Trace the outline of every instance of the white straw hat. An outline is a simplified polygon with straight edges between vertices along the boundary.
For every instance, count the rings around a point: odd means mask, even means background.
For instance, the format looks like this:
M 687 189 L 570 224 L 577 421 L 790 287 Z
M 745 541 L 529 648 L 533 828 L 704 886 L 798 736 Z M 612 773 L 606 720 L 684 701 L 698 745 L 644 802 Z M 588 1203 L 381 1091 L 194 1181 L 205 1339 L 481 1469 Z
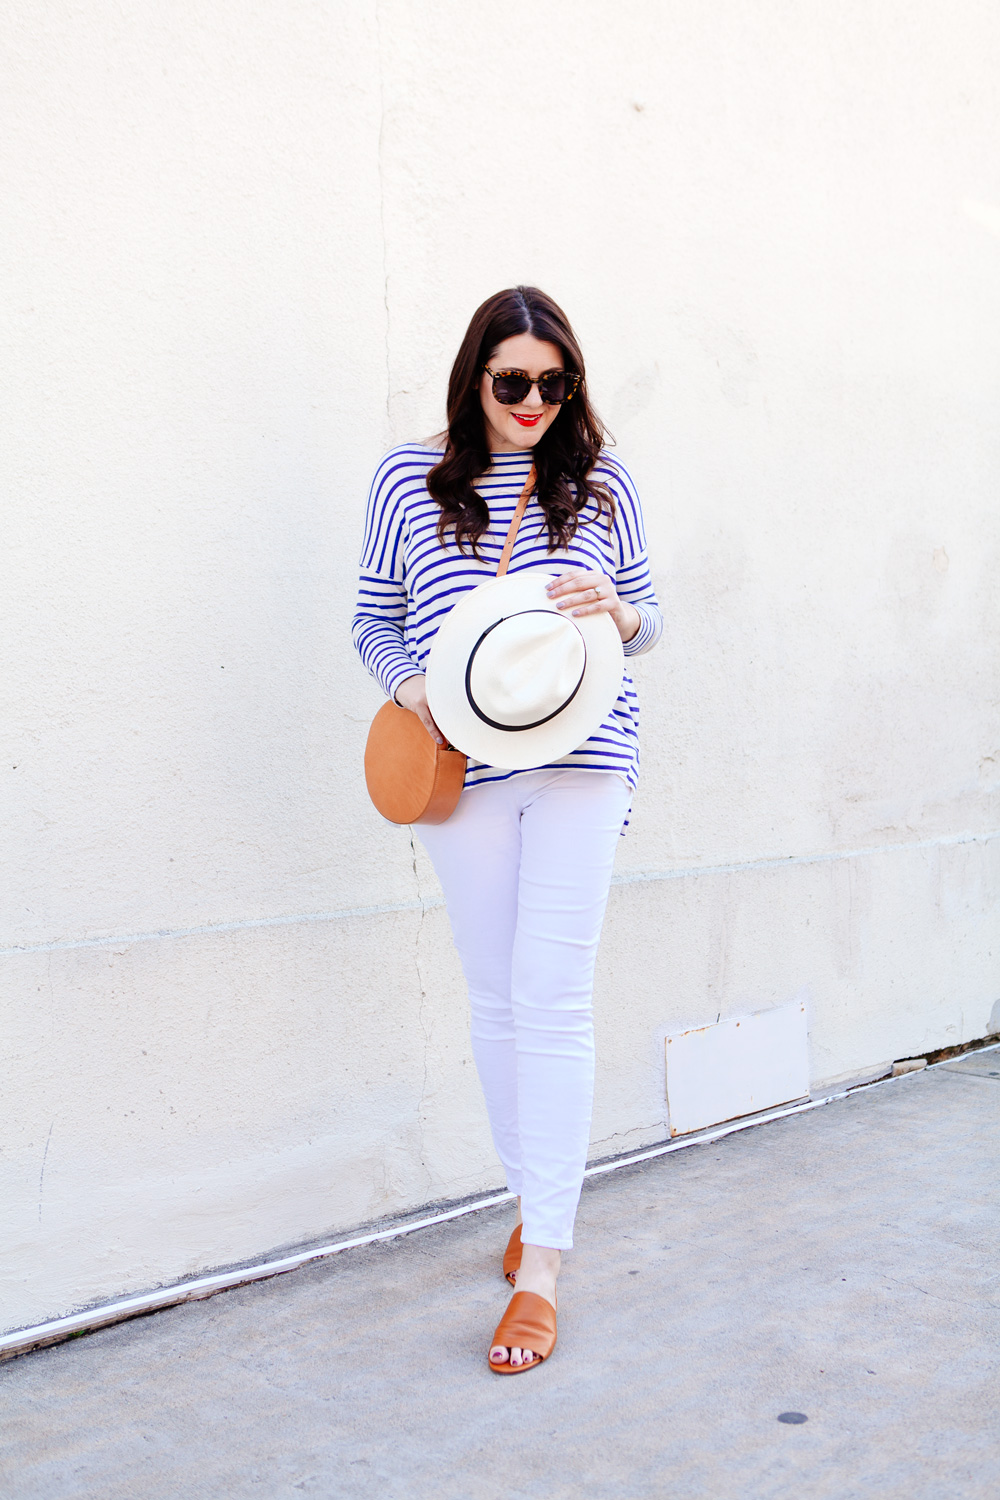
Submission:
M 620 691 L 625 661 L 618 631 L 608 613 L 575 617 L 557 609 L 544 590 L 555 574 L 528 570 L 492 580 L 466 593 L 445 617 L 432 645 L 426 671 L 426 687 L 430 712 L 447 740 L 470 757 L 500 769 L 525 770 L 559 760 L 585 742 L 607 717 Z

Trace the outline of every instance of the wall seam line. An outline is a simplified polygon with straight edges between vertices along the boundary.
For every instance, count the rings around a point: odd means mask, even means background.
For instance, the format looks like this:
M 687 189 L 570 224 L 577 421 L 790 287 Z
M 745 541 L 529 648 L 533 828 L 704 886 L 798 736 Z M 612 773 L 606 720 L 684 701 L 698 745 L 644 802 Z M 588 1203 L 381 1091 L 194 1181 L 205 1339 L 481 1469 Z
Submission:
M 142 942 L 214 935 L 264 928 L 322 923 L 387 915 L 413 911 L 422 913 L 445 906 L 442 897 L 414 899 L 320 912 L 290 914 L 174 929 L 163 929 L 114 936 L 60 940 L 35 944 L 13 945 L 0 949 L 0 959 L 28 954 L 101 947 L 126 947 Z M 800 855 L 772 856 L 726 864 L 679 867 L 673 870 L 625 872 L 612 877 L 612 886 L 650 884 L 682 879 L 746 873 L 761 870 L 774 871 L 797 866 L 832 863 L 891 854 L 990 842 L 1000 837 L 1000 830 L 977 834 L 966 833 L 921 841 Z

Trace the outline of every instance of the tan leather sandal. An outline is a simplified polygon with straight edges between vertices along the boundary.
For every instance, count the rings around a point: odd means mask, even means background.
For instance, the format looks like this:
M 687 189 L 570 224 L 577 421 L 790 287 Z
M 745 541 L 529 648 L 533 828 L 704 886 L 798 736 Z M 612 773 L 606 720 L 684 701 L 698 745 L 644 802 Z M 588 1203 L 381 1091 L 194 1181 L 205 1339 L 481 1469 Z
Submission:
M 515 1285 L 517 1271 L 520 1267 L 522 1254 L 521 1231 L 521 1223 L 517 1223 L 511 1235 L 503 1259 L 503 1273 L 507 1281 L 513 1286 Z
M 490 1347 L 520 1348 L 529 1350 L 536 1356 L 531 1362 L 513 1366 L 509 1359 L 501 1364 L 493 1361 L 488 1350 L 487 1359 L 491 1369 L 496 1373 L 507 1374 L 523 1373 L 538 1366 L 550 1355 L 556 1344 L 557 1334 L 556 1311 L 546 1298 L 531 1292 L 515 1292 L 500 1323 L 495 1331 Z

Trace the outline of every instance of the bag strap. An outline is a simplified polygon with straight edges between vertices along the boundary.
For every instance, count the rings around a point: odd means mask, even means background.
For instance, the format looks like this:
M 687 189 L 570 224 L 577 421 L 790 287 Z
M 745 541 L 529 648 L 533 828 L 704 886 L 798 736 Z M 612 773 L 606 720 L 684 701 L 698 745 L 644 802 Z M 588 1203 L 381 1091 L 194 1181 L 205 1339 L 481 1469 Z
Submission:
M 537 475 L 534 464 L 532 464 L 523 490 L 517 503 L 507 534 L 497 570 L 497 578 L 506 574 L 515 543 L 518 530 L 532 492 L 535 487 Z

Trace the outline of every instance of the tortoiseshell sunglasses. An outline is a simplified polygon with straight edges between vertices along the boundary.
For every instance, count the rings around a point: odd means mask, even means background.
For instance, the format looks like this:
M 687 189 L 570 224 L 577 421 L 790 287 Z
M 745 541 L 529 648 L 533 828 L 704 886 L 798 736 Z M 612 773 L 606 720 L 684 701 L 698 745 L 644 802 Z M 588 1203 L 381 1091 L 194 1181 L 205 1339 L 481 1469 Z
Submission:
M 580 375 L 560 370 L 545 371 L 538 379 L 532 379 L 525 370 L 513 369 L 494 371 L 487 365 L 483 369 L 492 377 L 492 393 L 497 402 L 504 405 L 512 406 L 526 400 L 533 385 L 538 385 L 541 402 L 551 405 L 560 405 L 570 400 L 579 386 Z

